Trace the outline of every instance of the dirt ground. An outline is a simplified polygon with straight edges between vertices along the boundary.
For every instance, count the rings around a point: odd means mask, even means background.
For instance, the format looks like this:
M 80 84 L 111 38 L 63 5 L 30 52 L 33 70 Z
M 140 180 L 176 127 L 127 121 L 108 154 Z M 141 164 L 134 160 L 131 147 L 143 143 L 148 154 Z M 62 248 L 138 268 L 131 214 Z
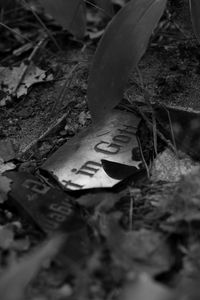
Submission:
M 34 144 L 36 145 L 38 140 L 58 122 L 58 118 L 65 118 L 57 131 L 56 136 L 51 143 L 55 146 L 59 139 L 68 139 L 68 133 L 63 131 L 63 126 L 67 126 L 73 130 L 69 134 L 74 134 L 83 126 L 77 122 L 78 116 L 81 111 L 87 111 L 87 101 L 86 97 L 87 89 L 87 79 L 90 65 L 95 49 L 95 45 L 90 45 L 84 46 L 79 43 L 69 41 L 63 47 L 63 52 L 54 53 L 55 49 L 49 49 L 41 53 L 38 63 L 53 71 L 56 75 L 53 84 L 49 83 L 33 86 L 30 93 L 21 100 L 13 104 L 8 108 L 0 108 L 0 115 L 1 121 L 0 133 L 3 138 L 11 138 L 18 149 L 19 153 L 23 153 Z M 184 5 L 180 0 L 175 4 L 171 5 L 171 20 L 161 23 L 161 27 L 153 38 L 151 44 L 139 65 L 143 83 L 151 101 L 162 102 L 168 103 L 173 106 L 179 106 L 199 110 L 199 45 L 192 31 L 191 20 L 189 15 L 188 4 L 186 0 Z M 131 101 L 144 101 L 144 92 L 141 88 L 141 83 L 136 72 L 131 78 L 128 87 L 125 93 L 125 98 L 128 96 Z M 58 100 L 61 88 L 68 77 L 70 82 L 69 87 L 66 91 L 62 101 Z M 71 75 L 71 71 L 75 65 L 79 66 Z M 42 147 L 48 149 L 48 142 Z M 60 136 L 59 130 L 64 136 Z
M 195 226 L 199 226 L 198 216 L 191 225 L 177 214 L 178 208 L 173 206 L 176 199 L 179 204 L 184 202 L 185 194 L 196 199 L 196 188 L 199 192 L 199 183 L 194 175 L 189 182 L 182 177 L 180 184 L 161 181 L 153 182 L 139 176 L 133 180 L 124 183 L 117 189 L 113 188 L 109 191 L 89 192 L 88 199 L 98 201 L 99 197 L 104 198 L 103 204 L 96 209 L 93 205 L 87 203 L 85 214 L 89 223 L 89 227 L 93 226 L 92 237 L 87 250 L 90 254 L 90 258 L 78 249 L 80 245 L 75 243 L 75 256 L 79 256 L 81 264 L 67 261 L 62 257 L 57 259 L 51 266 L 45 266 L 27 290 L 27 299 L 35 300 L 56 299 L 90 299 L 94 300 L 109 299 L 115 299 L 124 295 L 124 281 L 134 280 L 138 272 L 146 273 L 168 289 L 181 288 L 185 287 L 188 293 L 200 274 L 191 258 L 193 254 L 198 259 L 199 242 L 187 242 L 195 239 L 199 234 Z M 66 40 L 60 39 L 62 51 L 57 51 L 50 41 L 35 59 L 40 67 L 50 71 L 54 76 L 53 82 L 42 83 L 32 86 L 30 92 L 21 99 L 0 108 L 0 140 L 10 139 L 13 143 L 17 154 L 15 160 L 19 170 L 26 170 L 34 174 L 38 167 L 62 145 L 91 123 L 87 102 L 87 80 L 97 41 L 82 43 L 72 39 Z M 178 1 L 170 2 L 168 10 L 155 31 L 148 49 L 138 66 L 140 72 L 133 70 L 126 88 L 123 101 L 128 99 L 129 103 L 145 102 L 145 94 L 152 103 L 160 103 L 200 111 L 200 59 L 199 44 L 193 33 L 189 12 L 188 1 Z M 6 207 L 6 214 L 2 206 L 0 220 L 3 225 L 14 222 L 19 228 L 15 229 L 16 237 L 23 240 L 23 245 L 18 252 L 19 256 L 39 243 L 42 239 L 41 234 L 34 228 L 26 223 L 23 218 Z M 7 258 L 11 262 L 9 250 L 1 252 L 1 264 L 6 265 Z M 150 263 L 145 261 L 153 250 L 154 243 L 159 243 L 159 249 L 153 257 Z M 108 199 L 117 203 L 108 207 L 104 204 Z M 129 230 L 130 236 L 123 236 L 122 229 Z M 174 226 L 172 212 L 176 212 L 176 221 Z M 117 212 L 122 214 L 119 227 Z M 61 92 L 67 81 L 67 86 L 61 98 Z M 194 277 L 194 281 L 190 282 L 190 271 Z M 155 298 L 150 296 L 149 299 L 161 300 L 165 298 Z M 133 244 L 128 243 L 128 239 L 132 240 L 134 234 Z M 170 215 L 170 222 L 165 222 Z M 192 296 L 185 299 L 196 299 Z M 116 196 L 121 199 L 116 202 Z M 168 213 L 162 213 L 164 208 Z M 135 296 L 137 300 L 143 297 Z M 12 58 L 7 60 L 12 63 Z M 3 65 L 8 64 L 4 60 Z

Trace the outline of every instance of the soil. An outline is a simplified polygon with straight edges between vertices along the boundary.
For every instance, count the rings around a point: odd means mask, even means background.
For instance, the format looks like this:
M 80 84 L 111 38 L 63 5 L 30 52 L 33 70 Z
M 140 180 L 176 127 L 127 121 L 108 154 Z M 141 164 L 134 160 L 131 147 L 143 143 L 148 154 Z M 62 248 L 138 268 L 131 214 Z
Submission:
M 83 47 L 80 43 L 68 41 L 67 45 L 63 46 L 62 52 L 53 53 L 54 49 L 49 49 L 40 53 L 39 65 L 52 70 L 56 75 L 53 83 L 47 83 L 33 86 L 27 96 L 6 108 L 2 107 L 0 110 L 1 125 L 0 130 L 1 137 L 11 139 L 18 150 L 19 155 L 27 151 L 34 144 L 36 145 L 38 140 L 58 122 L 59 118 L 66 114 L 65 119 L 61 124 L 65 124 L 58 129 L 62 130 L 63 126 L 67 124 L 68 126 L 73 128 L 73 135 L 82 126 L 73 126 L 77 123 L 77 119 L 80 112 L 87 109 L 87 79 L 90 65 L 95 49 L 95 45 L 90 45 Z M 162 21 L 153 38 L 149 47 L 139 65 L 139 68 L 143 82 L 136 72 L 130 77 L 129 85 L 125 93 L 125 99 L 127 96 L 132 102 L 139 101 L 144 101 L 144 92 L 141 88 L 142 83 L 146 90 L 151 101 L 162 102 L 167 103 L 171 105 L 200 110 L 199 97 L 199 74 L 200 70 L 199 61 L 199 45 L 193 33 L 187 0 L 186 2 L 178 1 L 170 6 L 171 19 Z M 62 100 L 59 99 L 61 89 L 68 77 L 70 77 L 70 83 Z M 70 73 L 74 66 L 81 64 L 71 75 Z M 55 146 L 57 137 L 52 143 Z
M 36 57 L 37 65 L 54 74 L 54 81 L 34 85 L 26 96 L 4 107 L 0 107 L 0 140 L 11 140 L 17 153 L 15 162 L 20 170 L 25 169 L 33 173 L 46 159 L 62 145 L 84 128 L 91 123 L 87 103 L 87 81 L 90 67 L 97 43 L 93 42 L 82 43 L 71 38 L 67 41 L 59 40 L 62 45 L 62 51 L 57 51 L 51 41 L 40 51 L 40 55 Z M 123 99 L 133 103 L 143 103 L 146 96 L 153 103 L 158 103 L 200 111 L 200 59 L 199 44 L 193 33 L 189 10 L 188 1 L 179 1 L 169 2 L 168 9 L 154 33 L 149 46 L 136 71 L 131 74 Z M 93 249 L 91 258 L 83 262 L 84 268 L 78 267 L 72 263 L 66 266 L 74 270 L 70 273 L 65 270 L 66 265 L 58 260 L 51 268 L 43 269 L 28 290 L 29 299 L 89 299 L 117 298 L 123 285 L 124 276 L 134 276 L 127 267 L 128 260 L 112 249 L 118 247 L 116 243 L 121 238 L 120 234 L 113 237 L 113 243 L 110 232 L 104 233 L 103 224 L 100 230 L 103 237 L 103 242 L 90 245 Z M 123 216 L 120 220 L 122 228 L 134 230 L 156 230 L 167 216 L 163 212 L 155 209 L 158 203 L 165 198 L 170 199 L 179 188 L 178 197 L 184 189 L 184 179 L 180 186 L 161 182 L 153 184 L 146 179 L 138 177 L 128 183 L 123 194 L 123 188 L 110 191 L 121 195 L 121 199 L 117 204 L 116 210 L 120 210 Z M 170 288 L 176 287 L 180 279 L 181 267 L 184 263 L 178 256 L 183 254 L 177 246 L 179 239 L 183 239 L 181 246 L 185 245 L 188 236 L 183 235 L 191 229 L 177 226 L 175 232 L 171 224 L 163 225 L 164 229 L 170 237 L 168 241 L 174 251 L 173 256 L 174 263 L 169 272 L 161 268 L 161 272 L 152 271 L 158 281 Z M 28 236 L 31 246 L 37 244 L 41 237 L 37 230 L 31 227 L 29 232 L 25 230 L 26 223 L 22 217 L 13 213 L 9 222 L 19 222 L 22 227 L 19 231 L 21 236 Z M 115 218 L 111 215 L 107 222 L 113 222 L 114 226 L 108 225 L 109 230 L 114 229 L 119 232 Z M 130 194 L 134 195 L 134 203 L 130 222 Z M 2 219 L 4 224 L 8 221 L 9 209 L 2 213 Z M 107 209 L 102 205 L 97 214 Z M 60 93 L 67 82 L 63 97 Z M 90 206 L 86 215 L 95 208 Z M 97 241 L 100 235 L 94 230 L 93 235 L 97 234 Z M 123 261 L 122 265 L 118 262 L 119 258 Z M 96 218 L 93 227 L 97 226 Z M 74 295 L 72 289 L 76 286 Z M 152 207 L 152 199 L 154 199 L 154 204 Z M 112 256 L 114 263 L 110 262 Z M 90 191 L 90 197 L 94 193 Z M 145 268 L 140 268 L 145 272 Z

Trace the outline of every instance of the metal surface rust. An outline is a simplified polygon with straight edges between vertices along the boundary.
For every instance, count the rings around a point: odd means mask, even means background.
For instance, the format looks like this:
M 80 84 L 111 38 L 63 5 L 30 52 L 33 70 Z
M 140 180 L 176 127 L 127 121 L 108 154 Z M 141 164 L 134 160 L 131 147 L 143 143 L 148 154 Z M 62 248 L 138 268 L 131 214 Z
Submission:
M 140 162 L 134 160 L 132 156 L 132 150 L 138 147 L 136 133 L 140 119 L 133 113 L 118 110 L 114 110 L 110 116 L 97 125 L 93 125 L 88 129 L 80 133 L 66 143 L 57 151 L 43 164 L 42 169 L 43 169 L 51 173 L 62 185 L 66 190 L 78 190 L 92 188 L 112 187 L 113 186 L 120 181 L 120 180 L 109 177 L 103 169 L 101 160 L 111 160 L 117 163 L 133 166 L 138 168 Z

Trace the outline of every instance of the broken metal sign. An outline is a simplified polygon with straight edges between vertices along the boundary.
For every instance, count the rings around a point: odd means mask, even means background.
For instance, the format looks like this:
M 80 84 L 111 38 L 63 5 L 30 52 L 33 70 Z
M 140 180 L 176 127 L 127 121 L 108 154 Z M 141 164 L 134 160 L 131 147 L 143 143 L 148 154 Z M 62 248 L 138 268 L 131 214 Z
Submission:
M 115 110 L 107 118 L 97 125 L 93 125 L 88 129 L 79 134 L 66 143 L 46 161 L 42 167 L 42 169 L 46 170 L 52 174 L 63 186 L 65 188 L 71 190 L 76 190 L 92 188 L 111 187 L 120 181 L 119 179 L 109 177 L 103 169 L 101 160 L 111 160 L 114 162 L 139 168 L 140 161 L 135 161 L 132 157 L 132 150 L 138 146 L 136 135 L 136 133 L 140 119 L 135 114 L 119 110 Z
M 36 177 L 28 173 L 24 172 L 7 172 L 6 176 L 12 180 L 11 189 L 8 195 L 9 197 L 8 205 L 10 204 L 14 207 L 28 220 L 32 220 L 34 224 L 38 226 L 44 233 L 49 233 L 60 228 L 64 224 L 67 232 L 71 232 L 76 231 L 83 228 L 84 224 L 82 216 L 80 207 L 74 200 L 74 199 L 61 190 L 56 188 L 52 188 L 47 185 L 43 183 Z

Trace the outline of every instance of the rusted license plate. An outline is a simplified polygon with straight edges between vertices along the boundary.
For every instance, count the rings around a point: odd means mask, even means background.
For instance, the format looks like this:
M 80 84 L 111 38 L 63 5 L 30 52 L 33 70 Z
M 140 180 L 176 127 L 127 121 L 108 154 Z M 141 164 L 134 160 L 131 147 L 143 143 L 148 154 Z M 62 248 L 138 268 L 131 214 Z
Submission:
M 101 160 L 110 160 L 118 163 L 136 167 L 139 169 L 140 161 L 135 161 L 132 155 L 132 150 L 138 147 L 136 133 L 140 119 L 135 114 L 118 110 L 114 110 L 112 114 L 98 125 L 92 126 L 88 129 L 80 133 L 66 143 L 46 161 L 42 168 L 43 169 L 49 172 L 62 184 L 64 188 L 71 190 L 78 190 L 92 188 L 111 187 L 120 181 L 120 180 L 109 177 L 103 169 Z

